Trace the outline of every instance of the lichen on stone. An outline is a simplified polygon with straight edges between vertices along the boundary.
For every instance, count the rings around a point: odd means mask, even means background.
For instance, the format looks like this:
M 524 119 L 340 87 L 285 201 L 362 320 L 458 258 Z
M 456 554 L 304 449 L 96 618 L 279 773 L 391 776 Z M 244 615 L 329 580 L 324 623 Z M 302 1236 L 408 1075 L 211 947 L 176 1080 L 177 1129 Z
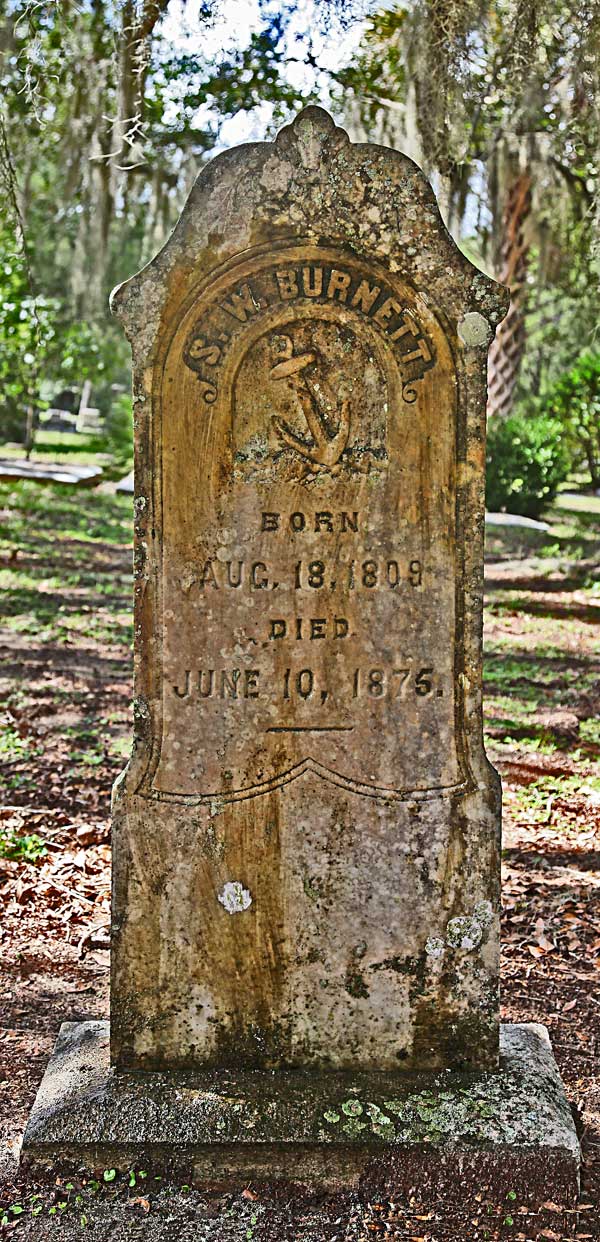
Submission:
M 218 893 L 218 901 L 224 908 L 231 915 L 245 911 L 252 903 L 252 898 L 250 892 L 238 881 L 227 881 L 219 895 Z
M 367 1126 L 365 1122 L 360 1121 L 355 1118 L 351 1118 L 342 1126 L 343 1130 L 349 1137 L 354 1138 L 359 1136 L 361 1132 L 365 1130 Z
M 492 910 L 489 902 L 481 902 L 476 905 L 471 915 L 456 916 L 449 921 L 446 930 L 446 942 L 450 948 L 470 952 L 479 947 L 483 941 L 486 930 L 491 921 L 492 915 Z
M 425 947 L 425 951 L 428 956 L 435 959 L 442 957 L 445 950 L 445 943 L 442 938 L 435 936 L 430 936 L 427 941 Z
M 489 345 L 492 335 L 492 329 L 487 319 L 477 311 L 466 313 L 458 323 L 458 335 L 465 345 L 472 348 Z
M 342 1105 L 342 1110 L 347 1116 L 354 1117 L 360 1116 L 363 1112 L 363 1107 L 359 1100 L 355 1099 L 345 1101 Z

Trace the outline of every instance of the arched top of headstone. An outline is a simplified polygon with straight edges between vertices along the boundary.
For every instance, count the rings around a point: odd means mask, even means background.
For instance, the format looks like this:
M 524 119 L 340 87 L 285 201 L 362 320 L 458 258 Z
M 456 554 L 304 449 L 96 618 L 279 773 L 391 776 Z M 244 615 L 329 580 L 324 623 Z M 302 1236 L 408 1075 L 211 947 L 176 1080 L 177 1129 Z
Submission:
M 443 315 L 467 348 L 488 348 L 497 324 L 506 311 L 509 292 L 473 265 L 459 249 L 444 226 L 431 185 L 415 163 L 397 150 L 372 144 L 354 144 L 323 108 L 311 106 L 301 111 L 272 141 L 246 144 L 218 154 L 199 174 L 176 227 L 163 249 L 143 270 L 114 290 L 111 305 L 135 347 L 140 361 L 152 359 L 159 330 L 204 280 L 237 256 L 272 243 L 306 242 L 333 244 L 376 259 L 411 284 L 424 303 Z

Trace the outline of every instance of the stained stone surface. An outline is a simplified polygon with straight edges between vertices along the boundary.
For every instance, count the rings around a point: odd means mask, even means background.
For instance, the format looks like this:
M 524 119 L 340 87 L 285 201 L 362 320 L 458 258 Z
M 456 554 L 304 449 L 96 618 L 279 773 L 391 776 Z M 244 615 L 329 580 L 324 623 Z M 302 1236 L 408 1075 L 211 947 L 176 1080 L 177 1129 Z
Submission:
M 573 1123 L 544 1026 L 502 1026 L 500 1070 L 461 1074 L 445 1071 L 403 1074 L 368 1071 L 190 1071 L 162 1073 L 119 1072 L 110 1066 L 108 1023 L 65 1023 L 33 1109 L 24 1141 L 24 1159 L 32 1167 L 63 1165 L 71 1160 L 91 1167 L 128 1169 L 134 1164 L 174 1173 L 208 1187 L 304 1182 L 331 1189 L 347 1186 L 381 1194 L 432 1188 L 437 1199 L 464 1195 L 465 1178 L 477 1185 L 479 1195 L 515 1193 L 520 1202 L 536 1203 L 551 1195 L 554 1201 L 573 1202 L 578 1186 L 579 1150 Z
M 498 915 L 500 788 L 483 750 L 481 704 L 482 553 L 486 355 L 507 294 L 461 255 L 445 230 L 430 186 L 411 160 L 385 148 L 353 144 L 322 110 L 309 107 L 271 143 L 250 144 L 217 157 L 200 175 L 171 239 L 150 266 L 117 289 L 112 302 L 133 349 L 136 449 L 135 743 L 132 761 L 115 788 L 112 1020 L 112 1055 L 119 1068 L 296 1067 L 379 1070 L 495 1066 L 498 1058 Z

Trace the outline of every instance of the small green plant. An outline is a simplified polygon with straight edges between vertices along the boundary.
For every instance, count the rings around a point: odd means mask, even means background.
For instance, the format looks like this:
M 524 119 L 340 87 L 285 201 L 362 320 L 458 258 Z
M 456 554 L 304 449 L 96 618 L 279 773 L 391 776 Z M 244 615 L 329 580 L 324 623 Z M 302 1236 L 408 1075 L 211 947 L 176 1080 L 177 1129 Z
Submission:
M 114 1181 L 116 1177 L 116 1169 L 106 1169 L 103 1173 L 103 1178 L 106 1183 L 110 1183 Z
M 529 418 L 518 413 L 507 418 L 498 417 L 491 421 L 488 431 L 487 447 L 486 506 L 491 512 L 505 510 L 515 514 L 536 518 L 555 497 L 559 484 L 566 479 L 570 466 L 564 433 L 559 421 L 543 415 L 532 414 Z
M 0 828 L 0 857 L 15 861 L 22 861 L 30 863 L 34 863 L 47 854 L 47 848 L 41 837 L 35 833 L 24 835 L 18 834 L 14 829 L 6 828 Z

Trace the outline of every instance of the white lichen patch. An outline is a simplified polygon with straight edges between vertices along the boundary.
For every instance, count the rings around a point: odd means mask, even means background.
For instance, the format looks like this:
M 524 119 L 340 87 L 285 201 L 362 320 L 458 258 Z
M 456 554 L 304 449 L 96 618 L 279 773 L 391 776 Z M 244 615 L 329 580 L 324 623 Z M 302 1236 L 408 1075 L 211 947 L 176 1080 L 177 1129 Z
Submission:
M 150 718 L 150 711 L 146 700 L 142 697 L 138 697 L 133 700 L 133 709 L 134 719 L 137 718 L 145 720 Z
M 430 936 L 427 941 L 425 947 L 425 951 L 428 956 L 435 959 L 441 958 L 443 956 L 445 949 L 445 943 L 442 938 L 434 936 Z
M 491 326 L 484 316 L 477 312 L 469 312 L 463 316 L 458 325 L 458 334 L 462 342 L 468 347 L 488 346 L 493 334 Z
M 450 920 L 447 929 L 447 940 L 450 947 L 467 951 L 472 951 L 480 945 L 483 937 L 483 928 L 467 916 L 460 916 Z
M 288 187 L 293 171 L 291 165 L 274 156 L 272 156 L 265 162 L 260 180 L 261 185 L 266 189 L 270 190 L 274 193 L 285 193 Z
M 458 916 L 450 920 L 446 929 L 446 942 L 451 948 L 471 952 L 480 946 L 483 940 L 485 931 L 492 918 L 492 909 L 490 903 L 483 901 L 476 906 L 471 915 Z
M 252 903 L 252 898 L 250 892 L 244 888 L 240 881 L 229 881 L 224 884 L 222 892 L 218 896 L 218 900 L 227 912 L 231 915 L 245 911 Z

